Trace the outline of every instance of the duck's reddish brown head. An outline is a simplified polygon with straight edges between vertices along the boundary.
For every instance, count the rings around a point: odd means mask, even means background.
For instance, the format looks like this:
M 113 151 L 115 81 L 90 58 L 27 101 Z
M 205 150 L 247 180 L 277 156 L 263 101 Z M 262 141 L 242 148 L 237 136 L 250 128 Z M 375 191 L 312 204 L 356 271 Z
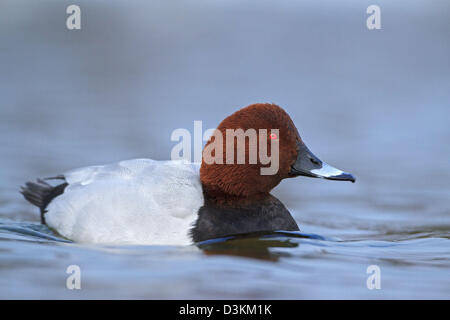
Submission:
M 355 180 L 352 176 L 329 166 L 322 162 L 309 151 L 301 139 L 297 129 L 290 117 L 282 108 L 274 104 L 258 103 L 246 107 L 225 118 L 218 126 L 216 132 L 205 145 L 200 173 L 200 177 L 204 190 L 207 194 L 237 197 L 249 197 L 266 194 L 280 183 L 282 179 L 301 175 L 339 180 Z M 245 138 L 245 151 L 245 163 L 239 165 L 237 158 L 239 144 L 237 138 L 229 140 L 226 138 L 228 129 L 236 130 L 241 129 L 245 132 L 253 129 L 257 134 L 257 144 L 251 142 L 250 138 Z M 271 161 L 279 161 L 275 165 L 278 170 L 272 174 L 261 174 L 261 168 L 274 167 L 273 163 L 268 164 L 266 160 L 260 158 L 260 148 L 265 145 L 267 149 L 266 153 L 270 158 L 278 145 L 278 158 L 272 157 Z M 234 150 L 234 163 L 227 163 L 227 139 L 230 145 L 229 150 Z M 216 154 L 218 142 L 217 134 L 221 134 L 222 138 L 221 144 L 222 155 Z M 250 161 L 250 157 L 255 147 L 258 148 L 256 161 Z M 223 161 L 211 162 L 211 155 Z M 262 130 L 266 130 L 267 135 L 261 134 Z M 321 173 L 322 168 L 327 169 Z
M 208 150 L 208 146 L 215 141 L 215 136 L 211 137 L 204 149 L 203 160 L 200 171 L 200 178 L 205 190 L 212 192 L 221 192 L 228 195 L 245 197 L 260 193 L 267 193 L 289 175 L 291 165 L 295 162 L 297 155 L 297 144 L 301 139 L 293 122 L 285 111 L 275 104 L 253 104 L 234 113 L 223 120 L 216 129 L 222 134 L 223 149 L 222 164 L 213 163 L 208 165 L 205 161 L 205 154 Z M 237 164 L 238 143 L 236 138 L 233 143 L 235 159 L 234 164 L 226 164 L 227 129 L 241 129 L 245 131 L 252 128 L 258 134 L 260 129 L 267 129 L 267 154 L 272 156 L 271 139 L 278 139 L 279 149 L 279 160 L 278 171 L 271 175 L 261 175 L 261 167 L 268 167 L 268 164 L 263 165 L 259 156 L 257 158 L 257 163 L 251 164 L 249 159 L 250 139 L 245 138 L 245 164 Z M 278 129 L 278 136 L 271 134 L 271 129 Z M 257 135 L 258 147 L 264 137 Z

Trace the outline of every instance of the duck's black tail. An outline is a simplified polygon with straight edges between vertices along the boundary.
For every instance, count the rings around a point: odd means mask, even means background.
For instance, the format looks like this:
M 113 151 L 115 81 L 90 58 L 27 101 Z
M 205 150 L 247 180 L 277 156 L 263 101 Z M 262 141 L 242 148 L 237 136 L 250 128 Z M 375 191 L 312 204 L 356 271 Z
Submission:
M 37 179 L 37 182 L 26 182 L 25 186 L 21 187 L 21 192 L 25 199 L 40 209 L 41 219 L 41 223 L 45 224 L 45 219 L 44 215 L 46 211 L 46 208 L 51 201 L 56 197 L 62 194 L 69 183 L 63 183 L 56 186 L 53 186 L 41 179 Z

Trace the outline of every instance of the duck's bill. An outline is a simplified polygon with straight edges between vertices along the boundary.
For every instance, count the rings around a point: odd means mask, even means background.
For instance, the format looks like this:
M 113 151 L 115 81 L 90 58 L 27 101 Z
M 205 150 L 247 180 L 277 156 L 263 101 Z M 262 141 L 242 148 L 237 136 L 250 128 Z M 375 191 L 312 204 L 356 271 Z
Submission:
M 304 176 L 316 178 L 322 178 L 330 180 L 348 181 L 355 182 L 355 178 L 352 174 L 345 172 L 333 167 L 322 161 L 318 158 L 302 143 L 298 143 L 297 147 L 298 149 L 298 153 L 297 160 L 291 167 L 290 176 Z

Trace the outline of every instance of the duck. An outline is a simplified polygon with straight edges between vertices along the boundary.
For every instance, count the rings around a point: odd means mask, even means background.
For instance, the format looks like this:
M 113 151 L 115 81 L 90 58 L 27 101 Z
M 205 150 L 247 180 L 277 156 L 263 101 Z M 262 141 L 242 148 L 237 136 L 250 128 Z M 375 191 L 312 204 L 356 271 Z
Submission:
M 26 182 L 20 191 L 26 200 L 39 208 L 42 223 L 61 236 L 74 242 L 94 244 L 117 245 L 189 245 L 213 239 L 259 232 L 299 231 L 298 224 L 283 203 L 270 193 L 282 180 L 301 176 L 331 180 L 356 182 L 353 175 L 335 168 L 322 161 L 307 148 L 290 116 L 282 107 L 271 103 L 256 103 L 240 109 L 224 119 L 204 146 L 201 164 L 182 160 L 159 161 L 150 159 L 132 159 L 104 165 L 90 166 L 76 169 L 54 176 Z M 250 161 L 251 141 L 244 138 L 243 152 L 247 161 L 227 161 L 236 159 L 239 150 L 234 138 L 225 141 L 218 147 L 220 133 L 224 136 L 231 130 L 238 130 L 271 133 L 265 136 L 260 134 L 257 138 L 259 147 L 264 147 L 271 157 L 277 154 L 277 168 L 267 175 L 262 172 L 270 166 L 262 157 Z

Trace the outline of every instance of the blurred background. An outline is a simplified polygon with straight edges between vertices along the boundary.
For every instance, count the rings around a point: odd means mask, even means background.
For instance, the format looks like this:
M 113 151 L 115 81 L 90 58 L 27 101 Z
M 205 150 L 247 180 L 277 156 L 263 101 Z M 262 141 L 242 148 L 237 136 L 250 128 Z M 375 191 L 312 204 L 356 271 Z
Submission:
M 21 198 L 17 188 L 27 180 L 57 174 L 73 168 L 133 158 L 169 159 L 174 142 L 170 141 L 171 132 L 179 127 L 193 131 L 193 120 L 203 120 L 203 129 L 214 128 L 225 117 L 240 108 L 255 102 L 272 102 L 280 105 L 290 114 L 308 147 L 323 160 L 356 176 L 357 184 L 298 178 L 283 182 L 273 192 L 291 211 L 303 231 L 341 239 L 352 247 L 308 245 L 304 249 L 290 252 L 293 258 L 275 266 L 233 257 L 206 257 L 194 249 L 182 273 L 171 274 L 166 271 L 179 265 L 179 261 L 166 261 L 159 274 L 154 264 L 167 256 L 162 249 L 147 248 L 138 255 L 148 271 L 123 278 L 128 288 L 117 295 L 102 280 L 101 271 L 91 276 L 97 284 L 74 297 L 211 298 L 341 298 L 345 297 L 386 298 L 449 298 L 450 164 L 450 2 L 444 0 L 354 1 L 229 1 L 183 0 L 161 1 L 76 1 L 81 9 L 81 30 L 68 30 L 66 9 L 72 1 L 2 0 L 0 4 L 0 219 L 4 228 L 39 222 L 38 212 Z M 58 286 L 66 274 L 56 276 L 52 266 L 62 263 L 59 254 L 33 243 L 0 241 L 0 274 L 0 297 L 73 297 Z M 389 288 L 375 293 L 365 287 L 365 268 L 371 263 L 380 264 Z M 90 249 L 58 247 L 64 257 L 82 259 L 96 270 Z M 366 9 L 372 3 L 381 7 L 381 30 L 368 30 Z M 193 270 L 212 271 L 217 270 L 214 285 L 195 275 Z M 116 277 L 122 279 L 124 261 L 118 255 L 104 259 L 118 259 Z M 48 272 L 39 277 L 48 281 L 36 285 L 29 272 Z M 236 276 L 244 267 L 265 272 Z M 16 233 L 3 231 L 2 239 L 16 239 Z M 41 250 L 49 250 L 47 264 L 38 259 L 46 256 Z M 332 281 L 326 276 L 331 270 L 337 274 Z M 229 281 L 241 283 L 239 288 L 231 286 Z M 35 268 L 33 262 L 49 268 Z M 391 249 L 371 251 L 380 246 Z M 147 280 L 149 287 L 138 287 Z

